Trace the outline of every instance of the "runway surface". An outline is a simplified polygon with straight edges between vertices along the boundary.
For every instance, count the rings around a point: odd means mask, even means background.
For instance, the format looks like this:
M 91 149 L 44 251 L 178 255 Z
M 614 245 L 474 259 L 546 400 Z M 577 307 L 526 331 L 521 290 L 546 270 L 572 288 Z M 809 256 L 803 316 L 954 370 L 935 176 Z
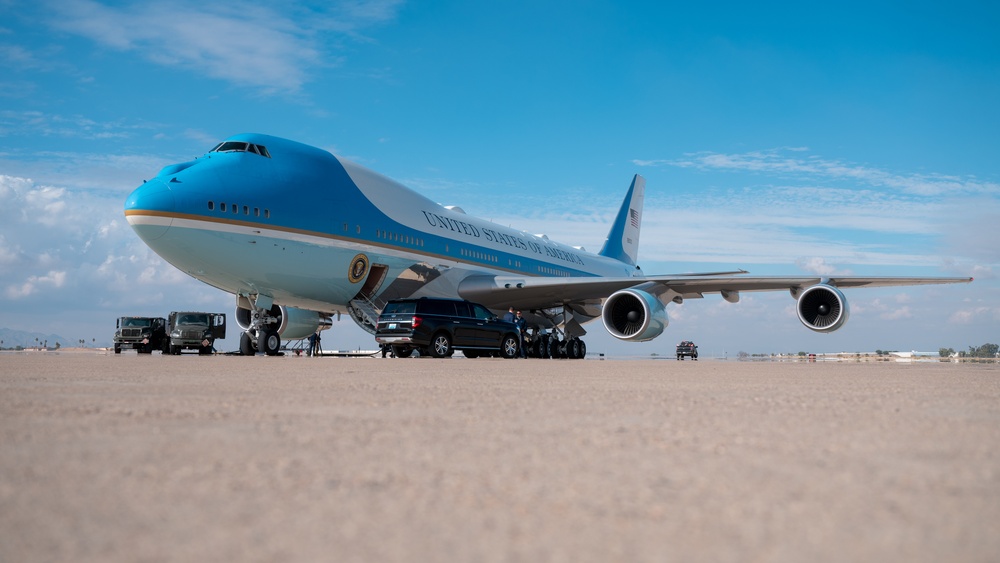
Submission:
M 929 561 L 997 561 L 1000 556 L 1000 366 L 944 363 L 758 363 L 660 360 L 614 361 L 420 359 L 103 355 L 92 353 L 0 353 L 0 561 Z

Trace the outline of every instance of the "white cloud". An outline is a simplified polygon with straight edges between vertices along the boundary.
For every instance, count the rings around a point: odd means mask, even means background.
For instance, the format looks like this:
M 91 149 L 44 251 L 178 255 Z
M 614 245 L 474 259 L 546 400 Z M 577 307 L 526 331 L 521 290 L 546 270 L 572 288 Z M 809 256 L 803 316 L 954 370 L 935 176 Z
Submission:
M 107 306 L 116 307 L 149 302 L 149 288 L 182 284 L 190 280 L 185 275 L 164 262 L 144 245 L 121 217 L 121 195 L 116 193 L 84 191 L 55 186 L 39 185 L 30 179 L 11 176 L 0 176 L 0 265 L 0 308 L 8 311 L 54 309 L 79 306 L 80 295 L 98 296 L 110 293 L 116 297 Z
M 356 36 L 363 27 L 394 18 L 398 2 L 347 2 L 340 6 L 333 5 L 330 13 L 318 13 L 303 9 L 280 10 L 254 3 L 233 4 L 192 2 L 156 3 L 135 2 L 122 6 L 109 6 L 90 0 L 60 1 L 54 12 L 54 25 L 59 29 L 83 36 L 116 50 L 133 51 L 154 63 L 166 66 L 191 68 L 212 77 L 269 91 L 296 92 L 308 79 L 310 69 L 328 64 L 333 58 L 324 53 L 323 34 L 333 32 Z
M 0 234 L 0 264 L 6 267 L 10 267 L 18 260 L 20 252 L 18 247 L 9 243 L 4 235 Z
M 48 227 L 56 226 L 63 222 L 63 214 L 66 209 L 66 203 L 63 199 L 66 193 L 66 189 L 43 186 L 25 193 L 23 199 L 27 207 L 24 211 L 28 214 L 28 218 Z
M 796 265 L 803 271 L 822 276 L 845 275 L 850 275 L 850 270 L 842 270 L 831 264 L 827 263 L 826 259 L 819 257 L 813 257 L 811 258 L 801 258 L 796 261 Z
M 40 290 L 49 289 L 57 289 L 63 287 L 66 281 L 66 271 L 51 271 L 46 274 L 41 276 L 29 276 L 23 283 L 10 285 L 5 289 L 5 294 L 8 298 L 16 300 L 29 296 Z
M 965 325 L 969 325 L 980 321 L 991 322 L 996 322 L 1000 321 L 1000 307 L 996 306 L 980 306 L 960 309 L 952 313 L 948 320 L 948 324 Z
M 769 174 L 779 176 L 806 177 L 831 180 L 846 180 L 861 185 L 893 189 L 904 193 L 921 196 L 987 194 L 1000 196 L 1000 184 L 980 181 L 973 177 L 962 177 L 938 174 L 898 174 L 871 167 L 815 157 L 805 157 L 797 155 L 786 155 L 785 152 L 805 152 L 802 148 L 755 151 L 739 154 L 723 154 L 710 152 L 694 153 L 680 159 L 633 160 L 634 164 L 641 166 L 660 166 L 664 165 L 705 170 L 739 171 Z

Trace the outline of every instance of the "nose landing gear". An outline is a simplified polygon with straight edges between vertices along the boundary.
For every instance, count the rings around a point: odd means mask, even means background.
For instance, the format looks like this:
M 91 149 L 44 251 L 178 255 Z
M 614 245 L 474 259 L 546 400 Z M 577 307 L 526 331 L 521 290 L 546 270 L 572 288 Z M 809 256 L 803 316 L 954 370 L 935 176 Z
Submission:
M 241 355 L 254 355 L 262 353 L 271 357 L 280 353 L 281 339 L 277 330 L 278 318 L 270 314 L 272 300 L 263 296 L 240 296 L 237 308 L 244 307 L 249 310 L 249 322 L 240 338 L 240 349 Z

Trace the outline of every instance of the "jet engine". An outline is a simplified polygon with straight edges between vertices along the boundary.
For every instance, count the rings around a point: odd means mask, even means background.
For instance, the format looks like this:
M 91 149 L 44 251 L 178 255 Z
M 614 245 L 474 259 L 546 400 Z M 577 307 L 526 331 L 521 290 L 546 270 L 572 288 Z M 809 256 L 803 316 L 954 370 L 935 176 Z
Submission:
M 290 340 L 306 338 L 321 328 L 326 329 L 332 325 L 332 321 L 327 315 L 314 311 L 274 305 L 269 310 L 268 315 L 277 319 L 277 331 L 283 340 Z M 236 321 L 240 328 L 245 331 L 251 325 L 251 310 L 237 305 L 236 312 Z
M 602 319 L 605 327 L 612 336 L 623 340 L 640 342 L 650 340 L 660 335 L 668 324 L 668 318 L 663 304 L 655 297 L 647 292 L 635 289 L 624 289 L 614 293 L 605 302 L 602 313 Z
M 806 327 L 818 332 L 832 332 L 842 327 L 849 317 L 849 309 L 845 296 L 835 287 L 825 284 L 816 284 L 805 289 L 798 295 L 796 309 L 799 319 Z

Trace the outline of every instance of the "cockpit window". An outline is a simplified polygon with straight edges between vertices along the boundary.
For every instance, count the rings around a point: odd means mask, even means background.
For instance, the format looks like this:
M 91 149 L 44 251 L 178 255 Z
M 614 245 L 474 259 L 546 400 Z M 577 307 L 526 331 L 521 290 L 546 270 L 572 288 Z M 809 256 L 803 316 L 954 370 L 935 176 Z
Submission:
M 221 143 L 211 150 L 210 152 L 248 152 L 260 155 L 270 159 L 271 157 L 265 146 L 243 142 L 233 141 L 227 141 Z

